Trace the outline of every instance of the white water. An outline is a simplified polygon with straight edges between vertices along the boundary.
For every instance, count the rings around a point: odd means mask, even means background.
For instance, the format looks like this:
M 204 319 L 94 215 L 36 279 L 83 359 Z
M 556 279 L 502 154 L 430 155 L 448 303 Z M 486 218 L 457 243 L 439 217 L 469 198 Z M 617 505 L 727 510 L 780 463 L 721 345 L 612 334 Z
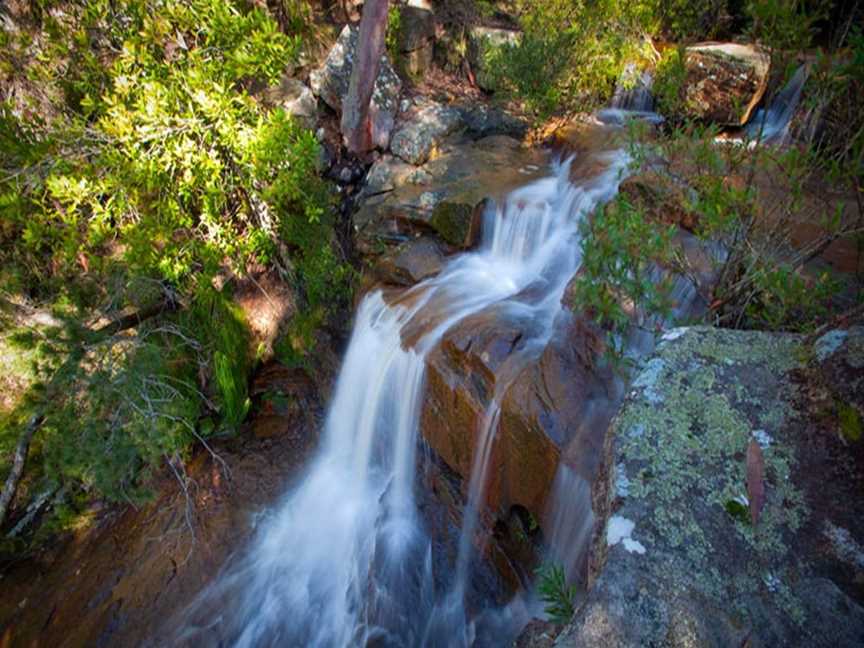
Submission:
M 223 642 L 235 646 L 448 646 L 471 645 L 476 635 L 474 625 L 465 615 L 463 601 L 469 578 L 478 511 L 482 507 L 488 462 L 497 429 L 499 392 L 489 405 L 475 458 L 454 574 L 433 573 L 433 549 L 415 502 L 416 453 L 425 368 L 424 358 L 454 323 L 495 303 L 525 326 L 525 336 L 498 384 L 507 386 L 506 376 L 540 353 L 551 335 L 563 291 L 579 265 L 578 222 L 600 202 L 613 197 L 628 159 L 620 150 L 595 153 L 604 170 L 578 187 L 569 182 L 569 163 L 553 164 L 550 175 L 515 191 L 490 215 L 480 250 L 454 257 L 438 276 L 421 283 L 388 305 L 379 291 L 369 294 L 362 302 L 327 417 L 320 451 L 303 477 L 262 524 L 246 553 L 208 588 L 185 614 L 186 624 L 175 640 L 191 644 Z M 529 298 L 517 296 L 530 285 Z
M 634 66 L 627 66 L 615 90 L 610 107 L 599 110 L 595 116 L 600 123 L 612 126 L 624 126 L 630 118 L 654 124 L 663 123 L 663 117 L 654 112 L 654 99 L 651 92 L 653 77 L 649 71 L 638 71 Z
M 800 101 L 803 88 L 808 76 L 808 69 L 806 65 L 801 65 L 784 88 L 775 96 L 767 108 L 759 108 L 755 113 L 745 128 L 746 138 L 752 142 L 761 142 L 767 144 L 783 145 L 787 142 L 790 124 Z

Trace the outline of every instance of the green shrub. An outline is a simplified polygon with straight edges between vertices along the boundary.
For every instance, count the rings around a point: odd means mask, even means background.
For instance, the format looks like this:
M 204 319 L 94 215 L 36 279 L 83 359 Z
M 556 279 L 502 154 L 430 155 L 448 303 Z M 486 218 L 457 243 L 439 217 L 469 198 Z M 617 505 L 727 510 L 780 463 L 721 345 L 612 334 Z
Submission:
M 222 416 L 222 421 L 227 430 L 232 430 L 242 422 L 248 412 L 250 405 L 247 382 L 252 363 L 250 348 L 250 338 L 241 310 L 230 301 L 229 296 L 208 286 L 197 297 L 189 311 L 180 315 L 181 326 L 184 330 L 197 331 L 196 340 L 200 345 L 198 351 L 205 366 L 212 357 L 212 374 L 215 382 L 216 404 Z
M 295 63 L 301 44 L 298 36 L 282 32 L 264 8 L 220 0 L 98 0 L 63 3 L 63 12 L 43 12 L 34 33 L 3 31 L 0 71 L 28 92 L 10 93 L 0 107 L 0 292 L 22 294 L 38 303 L 65 303 L 71 331 L 53 341 L 57 357 L 38 371 L 44 388 L 30 400 L 45 411 L 45 424 L 33 446 L 46 475 L 74 489 L 114 499 L 138 500 L 146 494 L 147 477 L 160 465 L 177 470 L 193 441 L 215 431 L 236 429 L 249 410 L 248 378 L 252 365 L 247 327 L 227 292 L 214 289 L 226 276 L 245 276 L 250 269 L 272 268 L 294 283 L 304 310 L 315 313 L 314 326 L 321 326 L 335 309 L 347 302 L 352 274 L 334 242 L 334 199 L 330 186 L 317 174 L 318 141 L 280 109 L 271 110 L 254 97 Z M 114 312 L 152 303 L 169 295 L 180 311 L 138 326 L 136 335 L 102 338 L 81 334 L 81 318 L 91 318 L 96 307 Z M 218 416 L 222 423 L 199 427 L 202 415 Z M 287 9 L 282 17 L 289 28 L 300 14 Z
M 646 37 L 654 28 L 655 20 L 650 5 L 642 3 L 623 3 L 616 0 L 588 3 L 577 0 L 553 0 L 547 3 L 521 3 L 520 23 L 524 33 L 519 43 L 490 48 L 485 66 L 493 76 L 495 84 L 524 102 L 526 107 L 540 115 L 577 108 L 583 110 L 595 106 L 611 97 L 615 84 L 627 63 L 638 63 L 651 57 Z
M 620 195 L 615 201 L 598 209 L 592 217 L 584 220 L 580 225 L 581 234 L 582 264 L 573 287 L 574 302 L 600 325 L 609 331 L 610 348 L 619 356 L 624 350 L 624 336 L 631 326 L 647 318 L 667 314 L 670 308 L 669 298 L 670 288 L 667 281 L 656 281 L 653 275 L 657 267 L 666 265 L 671 261 L 673 228 L 655 223 L 647 218 L 643 211 L 631 204 L 625 196 Z
M 195 426 L 202 407 L 196 385 L 196 361 L 180 338 L 153 328 L 121 339 L 113 338 L 92 346 L 83 355 L 72 354 L 46 389 L 45 422 L 40 430 L 34 454 L 42 457 L 44 474 L 51 480 L 111 500 L 140 501 L 149 496 L 147 482 L 153 471 L 175 456 L 184 455 L 196 437 Z
M 685 62 L 685 51 L 683 47 L 668 48 L 663 54 L 655 69 L 654 80 L 652 88 L 652 93 L 655 98 L 657 112 L 675 123 L 679 121 L 678 116 L 683 114 L 684 108 L 684 86 L 686 81 L 687 73 Z
M 561 624 L 569 623 L 574 611 L 573 605 L 577 592 L 576 586 L 567 586 L 566 576 L 562 567 L 554 564 L 544 564 L 537 571 L 535 575 L 538 580 L 537 587 L 541 600 L 545 605 L 545 611 L 552 623 Z

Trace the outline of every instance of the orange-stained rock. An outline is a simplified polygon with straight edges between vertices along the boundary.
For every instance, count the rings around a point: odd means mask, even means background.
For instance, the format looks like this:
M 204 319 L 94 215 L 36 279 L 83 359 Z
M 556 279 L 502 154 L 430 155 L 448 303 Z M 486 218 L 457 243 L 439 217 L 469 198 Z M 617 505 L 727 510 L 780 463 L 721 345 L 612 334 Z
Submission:
M 428 367 L 426 396 L 421 417 L 421 431 L 430 447 L 463 479 L 463 489 L 468 486 L 473 456 L 486 409 L 497 389 L 501 396 L 501 416 L 487 474 L 486 506 L 495 518 L 506 519 L 515 505 L 524 508 L 543 526 L 551 486 L 562 454 L 589 483 L 597 471 L 606 428 L 605 424 L 583 426 L 584 420 L 599 421 L 592 413 L 598 403 L 607 403 L 610 396 L 611 375 L 596 368 L 594 358 L 601 344 L 591 329 L 580 318 L 563 313 L 561 326 L 545 349 L 532 353 L 522 347 L 530 322 L 517 320 L 499 306 L 494 306 L 458 323 L 426 358 Z
M 767 87 L 770 65 L 770 59 L 766 53 L 755 46 L 733 43 L 707 43 L 688 47 L 685 55 L 686 75 L 683 91 L 686 116 L 721 125 L 744 125 L 761 100 Z

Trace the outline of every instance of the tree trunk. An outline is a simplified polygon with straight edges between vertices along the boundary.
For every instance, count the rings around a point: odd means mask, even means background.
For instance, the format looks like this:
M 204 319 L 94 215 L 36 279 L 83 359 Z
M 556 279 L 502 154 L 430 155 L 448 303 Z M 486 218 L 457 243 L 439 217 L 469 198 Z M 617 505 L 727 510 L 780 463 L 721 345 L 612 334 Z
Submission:
M 41 425 L 43 418 L 40 414 L 32 417 L 25 429 L 19 438 L 13 460 L 12 468 L 0 495 L 0 526 L 2 526 L 4 520 L 8 509 L 15 495 L 24 467 L 29 450 L 30 443 L 35 432 Z
M 341 122 L 341 129 L 347 148 L 355 154 L 361 155 L 373 149 L 372 125 L 369 114 L 371 100 L 375 82 L 378 76 L 380 62 L 384 51 L 389 0 L 365 0 L 348 93 L 343 102 L 343 112 Z

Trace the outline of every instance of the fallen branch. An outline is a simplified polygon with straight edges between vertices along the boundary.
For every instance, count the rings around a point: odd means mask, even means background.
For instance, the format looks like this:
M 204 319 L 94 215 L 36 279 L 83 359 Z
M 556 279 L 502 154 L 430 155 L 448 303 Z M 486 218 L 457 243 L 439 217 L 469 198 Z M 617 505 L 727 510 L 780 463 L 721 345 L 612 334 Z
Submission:
M 3 523 L 9 507 L 13 500 L 22 474 L 32 439 L 37 429 L 42 425 L 43 415 L 34 415 L 30 420 L 19 438 L 13 459 L 12 468 L 6 480 L 0 499 L 0 527 Z
M 171 298 L 165 298 L 164 300 L 117 319 L 93 331 L 94 333 L 110 337 L 122 331 L 138 326 L 143 322 L 159 315 L 177 310 L 178 306 L 177 301 Z

